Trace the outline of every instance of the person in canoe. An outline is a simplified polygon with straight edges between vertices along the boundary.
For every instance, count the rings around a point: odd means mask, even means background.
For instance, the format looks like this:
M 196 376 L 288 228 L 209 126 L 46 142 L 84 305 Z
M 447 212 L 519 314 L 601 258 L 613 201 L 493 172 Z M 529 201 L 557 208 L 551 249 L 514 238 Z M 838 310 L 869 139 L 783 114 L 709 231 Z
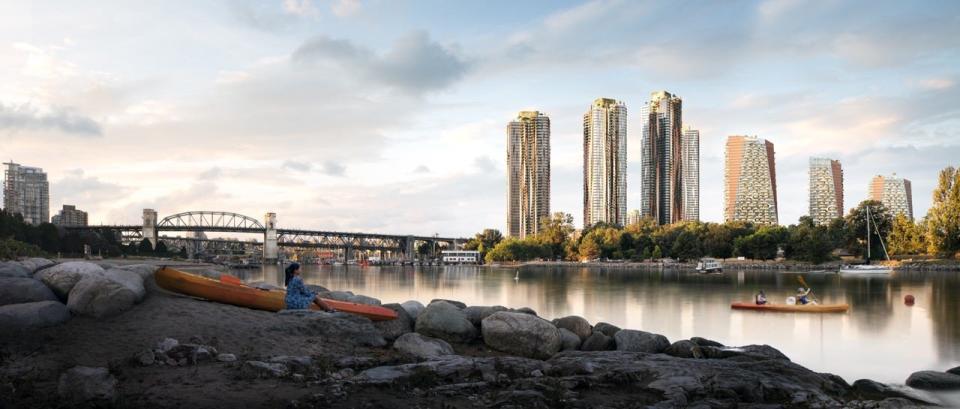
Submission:
M 810 298 L 809 294 L 811 290 L 810 288 L 799 287 L 797 291 L 796 299 L 799 304 L 803 305 L 812 304 L 816 305 L 816 302 Z
M 755 301 L 756 305 L 763 305 L 767 304 L 767 300 L 765 296 L 764 290 L 760 290 L 758 294 L 755 297 Z
M 300 276 L 300 266 L 296 263 L 292 263 L 285 271 L 289 276 L 285 298 L 285 303 L 286 309 L 309 309 L 312 304 L 316 304 L 324 311 L 334 311 L 334 309 L 328 305 L 312 291 L 307 288 Z

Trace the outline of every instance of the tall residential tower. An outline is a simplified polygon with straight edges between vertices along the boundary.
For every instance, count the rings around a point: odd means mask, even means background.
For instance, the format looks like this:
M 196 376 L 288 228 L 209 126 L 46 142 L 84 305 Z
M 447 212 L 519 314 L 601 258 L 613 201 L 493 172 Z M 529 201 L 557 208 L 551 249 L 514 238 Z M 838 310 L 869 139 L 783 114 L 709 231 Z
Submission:
M 700 138 L 699 131 L 686 126 L 683 131 L 681 143 L 682 161 L 682 198 L 683 212 L 680 219 L 690 221 L 699 221 L 700 195 Z
M 40 168 L 22 166 L 16 163 L 6 163 L 4 186 L 4 209 L 10 214 L 21 214 L 25 222 L 35 225 L 42 223 L 49 222 L 49 186 L 46 173 Z
M 843 171 L 839 161 L 826 158 L 810 158 L 809 165 L 809 215 L 815 224 L 823 225 L 828 224 L 834 219 L 843 217 L 844 207 L 843 182 Z
M 913 221 L 912 188 L 911 181 L 903 178 L 897 178 L 895 173 L 893 176 L 889 177 L 878 175 L 873 178 L 871 182 L 869 191 L 870 195 L 870 199 L 882 202 L 890 211 L 893 216 L 903 214 Z
M 584 115 L 584 182 L 584 219 L 584 227 L 600 222 L 622 225 L 626 224 L 627 110 L 622 102 L 606 98 L 597 98 Z
M 535 234 L 539 231 L 541 220 L 549 218 L 550 210 L 550 122 L 549 117 L 537 111 L 521 111 L 516 119 L 507 125 L 507 152 L 508 210 L 507 215 L 508 235 L 521 238 Z
M 642 107 L 640 116 L 642 123 L 641 148 L 641 217 L 654 219 L 660 224 L 670 224 L 683 219 L 684 203 L 683 181 L 684 181 L 682 142 L 682 99 L 665 91 L 651 93 L 651 99 Z
M 778 224 L 777 195 L 774 152 L 774 143 L 756 137 L 746 136 L 730 136 L 726 144 L 725 161 L 724 205 L 724 221 L 743 221 L 761 224 Z

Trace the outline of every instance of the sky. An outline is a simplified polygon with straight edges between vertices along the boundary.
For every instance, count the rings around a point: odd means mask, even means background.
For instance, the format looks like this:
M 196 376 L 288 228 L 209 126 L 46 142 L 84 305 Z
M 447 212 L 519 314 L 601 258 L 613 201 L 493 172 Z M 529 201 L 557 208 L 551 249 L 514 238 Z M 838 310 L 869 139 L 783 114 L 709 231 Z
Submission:
M 0 158 L 45 169 L 50 181 L 51 215 L 65 203 L 88 211 L 91 224 L 139 224 L 143 208 L 155 208 L 161 217 L 190 210 L 232 211 L 261 219 L 266 212 L 276 212 L 279 227 L 464 237 L 488 227 L 506 229 L 505 125 L 522 110 L 539 110 L 551 117 L 552 210 L 571 213 L 579 227 L 582 216 L 582 115 L 596 97 L 619 98 L 634 115 L 654 91 L 666 90 L 683 98 L 683 122 L 701 131 L 701 219 L 722 222 L 723 141 L 730 135 L 755 135 L 775 143 L 780 224 L 793 223 L 808 210 L 808 160 L 812 156 L 840 159 L 845 172 L 845 208 L 865 200 L 871 176 L 896 174 L 912 180 L 915 216 L 925 215 L 940 168 L 960 165 L 960 2 L 846 1 L 489 1 L 477 2 L 365 0 L 0 2 Z M 640 120 L 628 113 L 628 209 L 639 207 Z

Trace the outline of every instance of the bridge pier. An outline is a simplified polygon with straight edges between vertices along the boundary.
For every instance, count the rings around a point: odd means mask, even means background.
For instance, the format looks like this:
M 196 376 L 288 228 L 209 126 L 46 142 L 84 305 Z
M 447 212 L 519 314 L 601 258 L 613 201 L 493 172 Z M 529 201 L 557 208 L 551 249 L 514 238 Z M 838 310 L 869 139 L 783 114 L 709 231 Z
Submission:
M 407 236 L 405 240 L 404 246 L 402 250 L 403 258 L 408 261 L 413 261 L 415 257 L 415 253 L 414 242 L 415 242 L 412 236 Z
M 152 249 L 155 249 L 158 243 L 157 218 L 157 212 L 152 209 L 143 209 L 143 222 L 142 233 L 143 237 L 149 240 Z
M 276 213 L 269 212 L 265 216 L 265 221 L 264 225 L 265 229 L 263 252 L 263 256 L 264 262 L 275 262 L 278 258 L 278 237 L 276 225 Z

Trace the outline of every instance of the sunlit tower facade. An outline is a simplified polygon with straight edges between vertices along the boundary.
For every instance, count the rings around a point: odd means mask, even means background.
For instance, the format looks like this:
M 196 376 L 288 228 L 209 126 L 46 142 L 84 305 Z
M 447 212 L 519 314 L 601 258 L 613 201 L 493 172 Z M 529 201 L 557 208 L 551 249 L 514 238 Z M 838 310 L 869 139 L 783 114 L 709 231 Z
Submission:
M 660 224 L 670 224 L 683 219 L 684 203 L 684 195 L 683 184 L 685 175 L 683 171 L 684 155 L 682 148 L 682 98 L 665 91 L 652 92 L 650 100 L 642 107 L 640 115 L 642 124 L 641 145 L 641 216 L 655 220 Z
M 4 171 L 4 186 L 3 190 L 4 196 L 4 209 L 11 214 L 20 214 L 25 222 L 34 225 L 49 222 L 49 184 L 47 180 L 47 175 L 41 168 L 22 166 L 16 163 L 11 162 L 3 164 L 7 167 Z
M 584 193 L 583 197 L 584 227 L 601 222 L 625 226 L 627 211 L 626 201 L 627 175 L 627 108 L 623 102 L 607 98 L 597 98 L 584 115 L 583 138 L 584 156 L 583 181 Z
M 725 155 L 724 208 L 724 221 L 741 221 L 761 224 L 778 225 L 778 209 L 775 167 L 774 146 L 772 142 L 753 136 L 730 136 L 727 141 Z
M 827 158 L 818 158 L 814 157 L 809 159 L 809 215 L 815 224 L 822 225 L 829 224 L 832 220 L 843 217 L 844 205 L 843 182 L 843 172 L 841 164 L 838 160 L 834 160 Z
M 899 178 L 894 174 L 888 177 L 879 175 L 875 176 L 871 182 L 869 191 L 871 200 L 880 201 L 887 207 L 893 216 L 902 214 L 913 220 L 912 188 L 910 180 L 903 178 Z
M 700 135 L 698 130 L 685 127 L 682 134 L 681 144 L 682 160 L 682 200 L 683 212 L 681 216 L 681 220 L 692 221 L 699 221 L 700 197 Z
M 539 230 L 542 220 L 549 218 L 550 212 L 550 122 L 549 117 L 537 111 L 521 111 L 515 120 L 510 122 L 507 127 L 507 176 L 508 188 L 507 197 L 508 207 L 507 212 L 508 236 L 521 238 L 536 234 Z

